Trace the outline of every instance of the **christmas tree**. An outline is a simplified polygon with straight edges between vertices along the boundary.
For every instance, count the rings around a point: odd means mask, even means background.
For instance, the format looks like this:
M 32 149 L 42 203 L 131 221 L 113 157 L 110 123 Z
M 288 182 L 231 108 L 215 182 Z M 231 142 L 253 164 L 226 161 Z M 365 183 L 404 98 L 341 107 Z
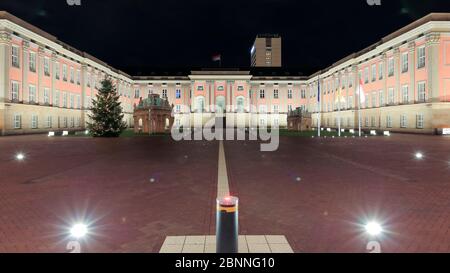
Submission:
M 92 103 L 91 114 L 89 114 L 90 121 L 88 124 L 88 128 L 94 137 L 117 137 L 125 130 L 126 126 L 125 122 L 123 120 L 123 116 L 121 104 L 119 100 L 119 96 L 110 78 L 106 78 L 101 81 L 101 87 Z

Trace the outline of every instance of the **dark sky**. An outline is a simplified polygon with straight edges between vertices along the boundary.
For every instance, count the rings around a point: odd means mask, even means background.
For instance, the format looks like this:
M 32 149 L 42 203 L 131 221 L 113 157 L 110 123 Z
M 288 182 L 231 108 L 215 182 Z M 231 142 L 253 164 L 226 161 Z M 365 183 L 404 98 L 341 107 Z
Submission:
M 5 10 L 39 27 L 78 49 L 85 51 L 108 63 L 129 73 L 135 73 L 136 68 L 147 70 L 155 68 L 212 67 L 211 56 L 215 51 L 222 54 L 224 67 L 249 67 L 249 51 L 256 34 L 261 33 L 279 33 L 283 39 L 283 65 L 289 69 L 300 69 L 307 73 L 326 67 L 351 53 L 365 48 L 390 33 L 431 12 L 450 12 L 450 0 L 381 0 L 382 6 L 369 6 L 366 0 L 224 0 L 81 0 L 81 6 L 69 6 L 65 0 L 0 0 L 0 9 Z

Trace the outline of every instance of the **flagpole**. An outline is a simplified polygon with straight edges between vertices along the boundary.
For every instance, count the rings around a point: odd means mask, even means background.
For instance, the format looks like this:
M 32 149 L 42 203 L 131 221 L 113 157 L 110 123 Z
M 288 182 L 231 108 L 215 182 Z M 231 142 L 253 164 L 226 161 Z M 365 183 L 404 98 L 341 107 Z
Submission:
M 359 81 L 358 88 L 358 123 L 359 137 L 361 137 L 361 81 Z
M 322 136 L 321 135 L 321 110 L 320 95 L 320 73 L 319 71 L 318 80 L 318 123 L 318 137 Z
M 339 85 L 338 88 L 338 135 L 340 138 L 341 134 L 341 117 L 340 119 L 341 115 L 340 111 L 341 103 L 341 90 Z

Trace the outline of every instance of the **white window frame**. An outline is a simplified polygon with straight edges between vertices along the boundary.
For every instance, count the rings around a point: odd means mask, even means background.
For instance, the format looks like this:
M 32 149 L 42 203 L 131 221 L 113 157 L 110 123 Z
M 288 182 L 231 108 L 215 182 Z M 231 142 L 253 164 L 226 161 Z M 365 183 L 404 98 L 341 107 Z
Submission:
M 402 104 L 406 104 L 409 103 L 409 86 L 407 85 L 403 85 L 401 88 L 401 92 Z
M 31 129 L 38 129 L 38 116 L 36 114 L 32 114 L 31 119 Z
M 394 76 L 395 72 L 395 66 L 394 59 L 392 56 L 390 59 L 389 57 L 388 64 L 388 77 L 390 77 Z
M 35 73 L 36 71 L 36 53 L 34 52 L 29 52 L 29 71 Z
M 12 45 L 11 48 L 11 63 L 12 67 L 19 68 L 20 68 L 20 47 L 16 45 Z
M 14 114 L 13 119 L 13 123 L 14 129 L 21 129 L 22 124 L 21 119 L 21 115 L 19 114 Z
M 422 114 L 417 114 L 416 117 L 416 128 L 419 129 L 423 129 L 424 127 L 424 115 Z
M 28 99 L 29 103 L 37 103 L 37 97 L 36 86 L 30 84 L 29 87 L 29 97 Z
M 417 69 L 420 69 L 425 67 L 426 65 L 426 51 L 425 46 L 424 46 L 417 48 Z
M 403 114 L 400 117 L 400 128 L 407 128 L 407 116 Z
M 44 57 L 44 76 L 48 76 L 46 77 L 50 76 L 50 61 L 48 57 Z
M 407 73 L 409 69 L 409 54 L 407 53 L 403 53 L 401 57 L 401 64 L 402 62 L 401 71 L 403 73 Z
M 20 88 L 19 82 L 15 81 L 11 81 L 11 100 L 13 101 L 17 101 L 19 100 L 19 96 Z
M 48 88 L 44 88 L 43 98 L 44 102 L 44 104 L 50 104 L 50 89 Z
M 417 93 L 418 95 L 418 102 L 426 102 L 426 83 L 424 82 L 419 82 L 418 85 Z

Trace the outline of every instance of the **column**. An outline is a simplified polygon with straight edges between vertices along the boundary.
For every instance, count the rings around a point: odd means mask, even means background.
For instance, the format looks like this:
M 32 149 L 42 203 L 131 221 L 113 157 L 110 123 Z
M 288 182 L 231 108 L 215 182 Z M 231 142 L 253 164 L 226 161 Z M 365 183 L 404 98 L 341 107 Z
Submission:
M 81 73 L 80 71 L 81 77 L 80 81 L 81 87 L 81 123 L 82 128 L 85 128 L 86 124 L 86 99 L 87 101 L 86 94 L 86 86 L 87 64 L 83 63 L 81 65 Z
M 43 103 L 43 90 L 42 81 L 44 69 L 43 70 L 44 62 L 44 55 L 45 49 L 41 46 L 39 46 L 38 52 L 38 56 L 36 62 L 37 62 L 36 66 L 38 75 L 38 85 L 36 89 L 37 89 L 37 101 L 39 104 Z
M 213 79 L 211 82 L 212 87 L 211 90 L 210 99 L 212 107 L 210 110 L 211 112 L 216 111 L 215 102 L 215 91 L 216 85 L 215 87 L 215 82 Z
M 19 101 L 21 101 L 25 102 L 29 100 L 28 78 L 28 76 L 29 64 L 28 66 L 29 58 L 29 46 L 30 46 L 29 42 L 24 40 L 23 42 L 22 51 L 23 52 L 22 57 L 22 63 L 21 67 L 22 71 L 22 91 L 20 96 L 19 97 Z
M 402 100 L 401 92 L 400 79 L 400 72 L 401 74 L 400 67 L 400 51 L 398 47 L 394 49 L 394 69 L 395 83 L 395 87 L 394 91 L 397 97 L 397 99 L 396 101 L 400 103 Z
M 205 110 L 206 112 L 210 112 L 210 101 L 211 85 L 211 81 L 206 81 L 207 85 L 208 85 L 207 88 L 208 88 L 205 93 L 206 93 L 205 96 Z
M 383 52 L 382 56 L 382 60 L 383 78 L 383 88 L 385 104 L 387 105 L 388 103 L 388 91 L 387 82 L 388 74 L 387 69 L 388 65 L 388 61 L 386 52 Z
M 355 113 L 354 117 L 353 128 L 358 127 L 359 121 L 359 114 L 358 114 L 360 107 L 360 99 L 359 88 L 360 84 L 359 79 L 358 66 L 356 65 L 352 65 L 353 80 L 354 94 L 353 102 L 354 108 L 355 109 L 354 112 Z
M 193 108 L 193 104 L 195 97 L 194 99 L 195 85 L 195 81 L 191 81 L 191 85 L 188 96 L 188 99 L 190 99 L 190 101 L 189 105 L 191 109 L 191 112 L 196 109 Z
M 51 73 L 51 88 L 49 96 L 50 105 L 53 105 L 54 103 L 54 96 L 56 92 L 56 77 L 55 79 L 56 71 L 57 53 L 56 51 L 53 51 L 51 57 L 50 69 Z M 83 121 L 83 118 L 82 117 L 80 123 L 84 122 Z
M 426 62 L 428 73 L 428 93 L 427 97 L 433 102 L 440 102 L 439 93 L 439 51 L 440 33 L 429 33 L 426 37 L 426 44 L 427 58 Z
M 4 135 L 6 130 L 5 125 L 6 127 L 5 120 L 5 106 L 4 102 L 9 99 L 9 95 L 8 91 L 9 87 L 9 80 L 10 58 L 11 34 L 9 31 L 2 30 L 0 33 L 0 130 L 0 134 Z
M 408 99 L 410 103 L 416 103 L 414 102 L 418 100 L 418 98 L 416 95 L 415 88 L 416 88 L 415 79 L 415 70 L 416 66 L 415 61 L 415 48 L 416 46 L 414 41 L 410 41 L 408 44 L 409 54 L 409 58 L 408 56 L 409 62 L 409 67 L 410 81 Z

